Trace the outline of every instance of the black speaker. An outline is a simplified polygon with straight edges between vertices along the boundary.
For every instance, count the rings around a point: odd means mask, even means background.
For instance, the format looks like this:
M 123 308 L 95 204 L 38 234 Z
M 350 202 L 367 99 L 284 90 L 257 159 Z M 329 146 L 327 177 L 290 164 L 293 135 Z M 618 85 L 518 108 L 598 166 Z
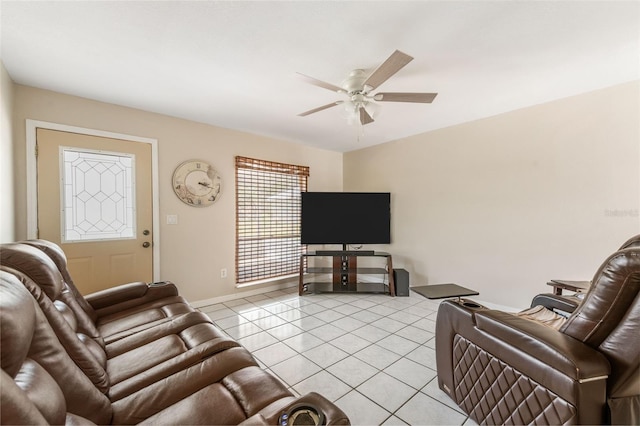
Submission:
M 393 275 L 394 279 L 396 296 L 409 296 L 409 273 L 404 269 L 393 269 Z

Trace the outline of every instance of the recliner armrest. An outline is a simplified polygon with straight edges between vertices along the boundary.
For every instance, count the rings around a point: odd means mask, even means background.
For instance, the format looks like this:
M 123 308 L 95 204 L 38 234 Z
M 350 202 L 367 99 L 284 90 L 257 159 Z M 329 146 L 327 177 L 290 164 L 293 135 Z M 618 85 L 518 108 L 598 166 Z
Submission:
M 178 295 L 177 287 L 171 282 L 167 281 L 149 284 L 142 282 L 134 282 L 99 291 L 85 296 L 86 300 L 96 311 L 125 302 L 130 302 L 135 299 L 138 299 L 140 304 L 155 300 Z
M 494 411 L 501 402 L 517 394 L 519 383 L 525 383 L 547 395 L 561 409 L 562 417 L 554 420 L 559 422 L 600 424 L 605 420 L 607 378 L 611 367 L 605 356 L 580 341 L 544 325 L 507 313 L 493 310 L 480 306 L 475 307 L 448 300 L 440 304 L 436 321 L 436 358 L 439 387 L 479 423 L 505 422 L 501 410 Z M 535 410 L 544 410 L 544 404 L 538 408 L 528 407 Z M 512 385 L 516 386 L 515 394 L 511 393 Z M 529 417 L 517 421 L 530 422 Z M 478 411 L 474 407 L 490 408 Z M 522 402 L 519 396 L 515 404 Z
M 550 310 L 571 313 L 577 308 L 582 301 L 583 300 L 574 295 L 557 295 L 550 293 L 537 294 L 532 300 L 531 307 L 540 305 Z
M 583 382 L 588 380 L 603 379 L 610 374 L 610 364 L 604 355 L 580 341 L 551 328 L 523 318 L 504 312 L 492 310 L 484 310 L 475 314 L 477 328 L 499 339 L 504 341 L 535 358 L 546 363 L 550 367 L 575 380 Z
M 290 397 L 286 405 L 282 406 L 281 402 L 285 401 L 284 399 L 276 402 L 270 406 L 266 407 L 259 412 L 243 421 L 240 425 L 244 426 L 255 425 L 275 425 L 282 424 L 283 420 L 282 415 L 286 413 L 289 419 L 294 414 L 297 409 L 319 411 L 323 420 L 321 424 L 326 425 L 350 425 L 350 421 L 346 415 L 341 409 L 318 393 L 312 392 L 296 398 Z M 302 425 L 308 423 L 298 423 Z

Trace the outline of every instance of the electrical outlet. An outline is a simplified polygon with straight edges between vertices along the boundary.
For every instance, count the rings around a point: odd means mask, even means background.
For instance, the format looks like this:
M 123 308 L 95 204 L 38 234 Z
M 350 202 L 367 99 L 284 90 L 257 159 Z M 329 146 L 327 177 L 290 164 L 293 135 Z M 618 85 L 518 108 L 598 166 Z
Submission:
M 227 278 L 227 270 L 226 268 L 222 268 L 220 271 L 220 274 L 221 278 Z

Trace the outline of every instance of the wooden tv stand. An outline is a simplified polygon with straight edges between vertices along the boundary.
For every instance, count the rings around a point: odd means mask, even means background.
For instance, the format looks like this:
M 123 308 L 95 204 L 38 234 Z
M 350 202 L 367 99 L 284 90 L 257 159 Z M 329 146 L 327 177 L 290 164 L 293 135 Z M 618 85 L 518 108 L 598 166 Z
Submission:
M 395 297 L 395 285 L 393 275 L 392 256 L 387 252 L 357 251 L 341 251 L 319 251 L 302 254 L 300 258 L 299 295 L 311 293 L 333 292 L 340 293 L 354 292 L 371 293 L 387 293 Z M 380 282 L 363 282 L 357 278 L 364 275 L 381 278 Z M 385 264 L 375 264 L 378 259 L 383 260 Z M 305 277 L 313 280 L 305 283 Z M 358 263 L 359 257 L 363 261 Z

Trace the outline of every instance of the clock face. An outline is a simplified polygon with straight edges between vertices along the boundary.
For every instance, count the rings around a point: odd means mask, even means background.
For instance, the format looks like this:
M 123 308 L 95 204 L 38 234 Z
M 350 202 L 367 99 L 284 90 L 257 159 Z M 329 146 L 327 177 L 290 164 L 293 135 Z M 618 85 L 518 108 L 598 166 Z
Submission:
M 213 169 L 211 165 L 203 161 L 197 160 L 189 160 L 179 165 L 175 170 L 173 176 L 173 187 L 174 191 L 180 200 L 189 205 L 197 207 L 204 207 L 209 206 L 215 202 L 219 197 L 221 190 L 221 177 L 216 170 Z

